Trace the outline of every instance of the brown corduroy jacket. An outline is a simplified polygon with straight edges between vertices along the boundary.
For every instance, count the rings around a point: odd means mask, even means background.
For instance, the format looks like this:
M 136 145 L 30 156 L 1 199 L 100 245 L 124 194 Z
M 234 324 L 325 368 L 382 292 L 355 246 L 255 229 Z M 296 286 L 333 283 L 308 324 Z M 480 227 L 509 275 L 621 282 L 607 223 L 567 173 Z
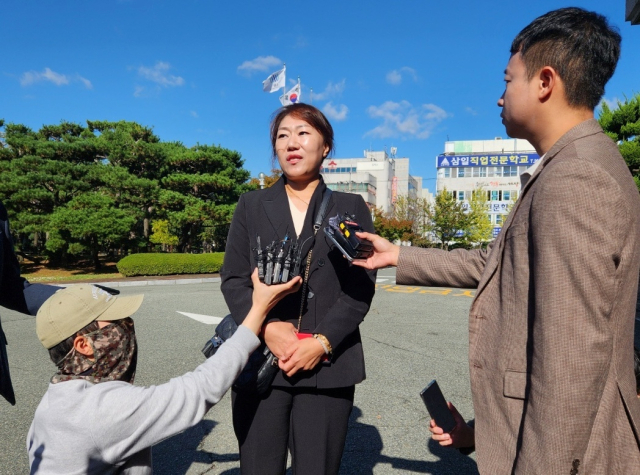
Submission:
M 481 474 L 640 474 L 640 403 L 636 396 L 633 362 L 634 315 L 640 265 L 640 196 L 630 173 L 615 144 L 603 132 L 595 118 L 571 128 L 550 150 L 525 186 L 498 238 L 485 250 L 456 250 L 449 252 L 432 249 L 402 248 L 399 259 L 397 283 L 467 287 L 478 287 L 469 318 L 469 363 L 476 423 L 476 445 L 478 466 Z

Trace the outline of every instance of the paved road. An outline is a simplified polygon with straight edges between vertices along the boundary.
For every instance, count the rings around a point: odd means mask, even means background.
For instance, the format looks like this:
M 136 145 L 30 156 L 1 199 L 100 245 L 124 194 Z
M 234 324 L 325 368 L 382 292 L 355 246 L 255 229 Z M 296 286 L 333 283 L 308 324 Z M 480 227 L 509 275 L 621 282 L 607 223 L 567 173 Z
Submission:
M 477 474 L 475 461 L 454 451 L 441 448 L 428 440 L 427 415 L 418 394 L 431 379 L 437 378 L 445 394 L 467 418 L 473 417 L 468 378 L 467 357 L 468 344 L 467 315 L 473 291 L 396 286 L 394 270 L 382 270 L 379 274 L 376 296 L 371 310 L 361 327 L 367 366 L 367 380 L 358 385 L 341 474 L 427 473 L 432 474 Z M 182 312 L 222 316 L 227 312 L 217 281 L 203 284 L 120 287 L 123 294 L 145 293 L 145 302 L 135 318 L 140 350 L 136 385 L 159 384 L 192 369 L 202 361 L 201 347 L 215 329 L 176 312 Z M 28 473 L 25 440 L 31 419 L 54 368 L 36 337 L 33 318 L 0 309 L 9 344 L 8 350 L 18 403 L 14 408 L 0 401 L 0 474 L 10 475 Z M 197 426 L 154 447 L 155 474 L 239 474 L 237 447 L 231 424 L 229 394 Z

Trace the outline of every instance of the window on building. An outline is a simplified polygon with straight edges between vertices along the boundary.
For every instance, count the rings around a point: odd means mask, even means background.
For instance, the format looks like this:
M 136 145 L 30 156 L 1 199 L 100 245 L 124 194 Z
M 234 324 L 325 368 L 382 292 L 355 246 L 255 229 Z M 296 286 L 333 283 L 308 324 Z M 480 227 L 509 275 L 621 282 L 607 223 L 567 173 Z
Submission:
M 525 172 L 528 167 L 526 166 L 518 166 L 518 174 L 521 174 Z
M 460 167 L 456 170 L 458 170 L 458 177 L 471 177 L 472 175 L 472 168 L 470 167 Z
M 518 167 L 516 166 L 507 166 L 503 167 L 503 176 L 506 177 L 513 177 L 518 176 Z
M 457 199 L 457 192 L 455 191 L 451 191 L 451 195 L 453 199 Z
M 499 226 L 502 226 L 503 222 L 503 215 L 499 214 L 498 214 L 494 216 L 496 216 L 496 220 L 495 224 Z
M 458 191 L 458 198 L 457 196 L 458 201 L 464 201 L 465 197 L 465 192 L 463 191 Z
M 498 190 L 491 190 L 491 194 L 490 201 L 498 201 L 500 200 L 499 195 L 500 197 L 500 191 Z
M 446 178 L 450 178 L 451 176 L 451 169 L 449 168 L 444 168 L 444 177 Z
M 459 169 L 455 168 L 452 168 L 451 171 L 451 178 L 457 178 L 458 176 L 457 170 Z
M 477 168 L 479 168 L 479 176 L 482 177 L 486 177 L 487 175 L 487 168 L 488 167 L 482 166 Z
M 502 167 L 488 167 L 488 177 L 501 177 L 502 175 Z
M 510 201 L 511 197 L 511 192 L 507 190 L 506 190 L 502 192 L 504 202 L 505 201 Z

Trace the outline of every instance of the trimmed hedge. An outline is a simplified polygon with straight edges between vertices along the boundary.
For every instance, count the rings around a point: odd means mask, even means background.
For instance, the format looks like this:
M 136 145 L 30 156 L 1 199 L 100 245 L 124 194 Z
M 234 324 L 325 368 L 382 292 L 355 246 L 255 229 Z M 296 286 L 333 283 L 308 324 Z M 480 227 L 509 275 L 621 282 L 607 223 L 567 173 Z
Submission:
M 124 277 L 140 276 L 186 274 L 197 274 L 218 273 L 222 265 L 224 257 L 224 252 L 219 252 L 215 253 L 192 254 L 164 253 L 147 253 L 133 254 L 125 257 L 117 263 L 117 269 Z

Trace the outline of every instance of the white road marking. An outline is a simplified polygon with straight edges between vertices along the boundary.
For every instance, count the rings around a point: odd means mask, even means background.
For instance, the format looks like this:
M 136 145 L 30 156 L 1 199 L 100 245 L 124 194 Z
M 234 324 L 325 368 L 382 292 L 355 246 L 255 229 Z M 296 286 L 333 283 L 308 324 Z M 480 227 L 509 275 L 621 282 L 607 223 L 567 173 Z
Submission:
M 388 281 L 390 279 L 382 278 L 377 278 L 376 281 L 376 283 L 380 283 Z
M 219 324 L 222 320 L 222 317 L 218 317 L 198 314 L 177 311 L 177 313 L 181 314 L 199 322 L 209 325 Z

